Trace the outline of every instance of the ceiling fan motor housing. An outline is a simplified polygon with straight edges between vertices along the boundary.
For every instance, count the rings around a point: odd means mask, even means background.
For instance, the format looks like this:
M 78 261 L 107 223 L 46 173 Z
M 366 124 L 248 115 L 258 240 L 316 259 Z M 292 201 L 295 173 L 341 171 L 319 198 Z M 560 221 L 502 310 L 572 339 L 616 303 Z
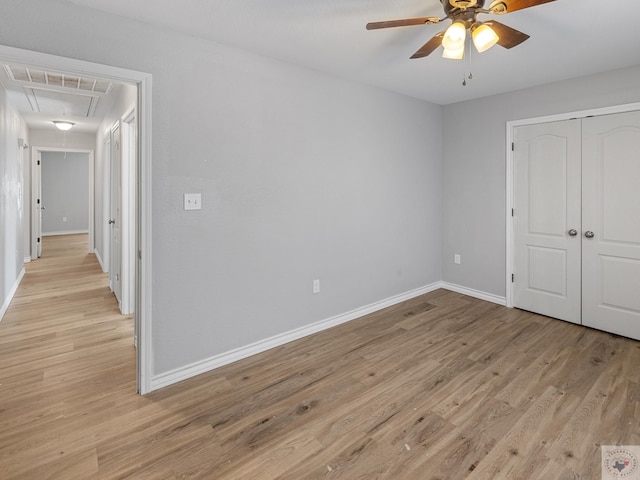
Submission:
M 485 3 L 485 0 L 441 0 L 441 1 L 446 17 L 458 20 L 461 15 L 472 13 L 472 17 L 478 10 L 482 9 Z M 461 20 L 469 20 L 468 18 L 460 19 Z
M 449 3 L 450 6 L 454 8 L 465 9 L 474 7 L 483 8 L 485 1 L 483 0 L 440 0 L 446 10 L 446 3 Z

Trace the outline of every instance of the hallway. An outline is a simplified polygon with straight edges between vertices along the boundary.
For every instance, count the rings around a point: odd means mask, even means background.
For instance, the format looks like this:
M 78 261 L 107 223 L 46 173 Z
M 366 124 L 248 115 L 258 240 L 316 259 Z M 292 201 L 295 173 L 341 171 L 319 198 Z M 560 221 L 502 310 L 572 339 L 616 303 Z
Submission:
M 127 396 L 136 402 L 135 351 L 133 344 L 133 316 L 121 316 L 116 300 L 108 286 L 108 276 L 102 272 L 95 255 L 88 253 L 87 234 L 43 237 L 43 253 L 41 258 L 26 265 L 26 273 L 6 314 L 0 323 L 0 467 L 3 478 L 81 478 L 98 467 L 95 452 L 63 452 L 64 445 L 82 438 L 85 428 L 95 426 L 97 418 L 111 416 L 115 408 L 122 409 L 114 400 Z M 56 474 L 55 468 L 65 469 Z

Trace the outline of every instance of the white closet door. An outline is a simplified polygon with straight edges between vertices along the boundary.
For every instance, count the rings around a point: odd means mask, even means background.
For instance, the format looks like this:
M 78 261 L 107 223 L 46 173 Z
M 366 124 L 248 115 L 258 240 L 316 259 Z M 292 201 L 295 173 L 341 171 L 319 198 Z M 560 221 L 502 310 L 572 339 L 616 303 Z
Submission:
M 579 120 L 565 121 L 518 127 L 514 130 L 514 277 L 513 290 L 515 307 L 580 324 L 581 296 L 581 211 L 580 200 L 581 178 L 581 126 Z
M 640 112 L 632 112 L 583 119 L 583 225 L 582 232 L 583 254 L 583 273 L 582 278 L 583 292 L 582 321 L 584 325 L 633 338 L 640 339 Z

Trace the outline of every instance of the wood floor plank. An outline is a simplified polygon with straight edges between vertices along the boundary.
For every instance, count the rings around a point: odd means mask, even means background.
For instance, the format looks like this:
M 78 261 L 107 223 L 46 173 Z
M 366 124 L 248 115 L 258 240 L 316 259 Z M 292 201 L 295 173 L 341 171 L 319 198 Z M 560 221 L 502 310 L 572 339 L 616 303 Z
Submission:
M 87 235 L 44 237 L 43 257 L 26 265 L 26 274 L 0 326 L 0 479 L 119 479 L 314 480 L 318 479 L 445 480 L 599 480 L 600 444 L 640 445 L 640 343 L 523 311 L 506 308 L 446 290 L 438 290 L 141 397 L 136 394 L 133 317 L 120 315 L 106 278 L 94 256 L 87 253 Z

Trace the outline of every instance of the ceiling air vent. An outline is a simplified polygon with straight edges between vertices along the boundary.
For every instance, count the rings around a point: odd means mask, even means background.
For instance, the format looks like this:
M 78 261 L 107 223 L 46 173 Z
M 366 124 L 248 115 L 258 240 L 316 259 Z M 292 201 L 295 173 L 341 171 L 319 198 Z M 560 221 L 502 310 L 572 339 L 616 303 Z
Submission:
M 9 77 L 13 80 L 25 83 L 61 87 L 87 92 L 93 92 L 105 94 L 109 92 L 112 87 L 112 83 L 108 81 L 76 76 L 44 71 L 30 68 L 10 65 L 5 65 L 5 69 Z

